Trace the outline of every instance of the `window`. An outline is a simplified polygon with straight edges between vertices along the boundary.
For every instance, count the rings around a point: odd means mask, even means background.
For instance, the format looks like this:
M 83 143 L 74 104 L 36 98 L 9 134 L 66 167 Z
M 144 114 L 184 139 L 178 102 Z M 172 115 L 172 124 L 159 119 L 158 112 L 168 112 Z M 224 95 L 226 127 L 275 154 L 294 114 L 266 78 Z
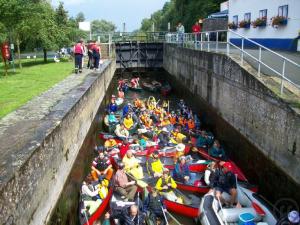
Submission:
M 287 18 L 288 16 L 288 5 L 282 5 L 284 6 L 279 6 L 278 11 L 278 16 L 281 16 Z
M 261 19 L 265 18 L 266 20 L 267 16 L 267 9 L 263 9 L 265 10 L 260 10 L 259 13 L 259 18 Z
M 244 20 L 250 22 L 251 20 L 251 13 L 245 13 L 244 16 Z
M 234 16 L 233 17 L 233 23 L 236 25 L 238 25 L 238 16 L 236 15 Z

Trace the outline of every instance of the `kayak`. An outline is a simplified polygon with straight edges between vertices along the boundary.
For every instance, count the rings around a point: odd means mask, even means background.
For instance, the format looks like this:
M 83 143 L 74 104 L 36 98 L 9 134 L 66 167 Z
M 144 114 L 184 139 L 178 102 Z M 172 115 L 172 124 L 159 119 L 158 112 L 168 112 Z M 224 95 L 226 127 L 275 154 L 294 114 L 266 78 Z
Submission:
M 213 192 L 210 192 L 203 196 L 200 206 L 200 210 L 201 214 L 198 218 L 202 225 L 217 225 L 238 224 L 240 219 L 247 216 L 250 224 L 259 224 L 259 222 L 263 222 L 261 224 L 275 225 L 277 223 L 277 219 L 271 210 L 275 208 L 270 205 L 267 201 L 257 194 L 249 190 L 242 187 L 238 186 L 237 190 L 238 192 L 238 201 L 242 206 L 242 208 L 223 208 L 218 200 L 214 196 Z M 224 192 L 222 195 L 223 199 L 229 200 L 230 196 Z
M 143 90 L 141 87 L 132 87 L 131 83 L 130 85 L 129 83 L 128 86 L 129 90 L 133 91 L 140 92 Z

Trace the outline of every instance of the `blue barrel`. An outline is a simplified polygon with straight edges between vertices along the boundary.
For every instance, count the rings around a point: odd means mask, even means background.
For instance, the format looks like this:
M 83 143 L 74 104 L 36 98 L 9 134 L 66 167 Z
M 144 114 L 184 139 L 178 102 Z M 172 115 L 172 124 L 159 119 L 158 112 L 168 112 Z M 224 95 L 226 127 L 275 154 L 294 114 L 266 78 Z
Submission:
M 243 213 L 239 215 L 239 225 L 255 225 L 254 218 L 254 216 L 250 213 Z

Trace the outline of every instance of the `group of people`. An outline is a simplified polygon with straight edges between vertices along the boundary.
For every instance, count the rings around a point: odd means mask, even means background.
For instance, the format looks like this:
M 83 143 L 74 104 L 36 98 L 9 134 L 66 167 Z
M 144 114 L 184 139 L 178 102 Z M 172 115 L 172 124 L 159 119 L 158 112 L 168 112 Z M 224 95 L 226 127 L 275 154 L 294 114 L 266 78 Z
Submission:
M 87 68 L 92 69 L 99 70 L 99 67 L 101 55 L 101 50 L 100 45 L 97 41 L 89 40 L 87 44 L 86 46 L 84 42 L 84 41 L 85 40 L 81 39 L 74 45 L 73 50 L 75 62 L 75 72 L 77 73 L 81 73 L 82 72 L 83 64 L 83 60 L 84 56 L 88 55 L 88 61 Z

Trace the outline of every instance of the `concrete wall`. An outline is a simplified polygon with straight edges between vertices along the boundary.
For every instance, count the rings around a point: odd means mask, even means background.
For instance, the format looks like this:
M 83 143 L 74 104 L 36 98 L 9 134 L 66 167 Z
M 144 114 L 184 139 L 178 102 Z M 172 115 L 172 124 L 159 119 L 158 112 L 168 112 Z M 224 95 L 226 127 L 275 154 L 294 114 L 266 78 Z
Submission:
M 253 76 L 242 68 L 235 62 L 225 55 L 220 54 L 197 51 L 190 49 L 183 49 L 171 44 L 166 44 L 164 48 L 164 68 L 178 81 L 192 92 L 195 102 L 199 97 L 211 110 L 209 111 L 215 113 L 241 134 L 254 146 L 268 158 L 275 163 L 285 173 L 280 173 L 282 177 L 276 178 L 280 180 L 276 185 L 280 185 L 281 181 L 286 180 L 282 175 L 290 177 L 299 187 L 300 181 L 300 118 L 298 114 L 282 101 Z M 239 146 L 239 149 L 233 149 L 233 154 L 238 155 L 243 163 L 241 166 L 247 169 L 247 153 L 243 153 L 243 146 Z M 233 141 L 236 137 L 232 136 L 228 142 Z M 255 179 L 268 179 L 263 177 L 258 177 Z M 264 167 L 268 165 L 267 163 L 259 167 Z M 256 171 L 258 176 L 260 171 Z
M 103 70 L 101 74 L 92 73 L 79 85 L 73 90 L 67 93 L 62 101 L 57 102 L 57 105 L 52 108 L 50 114 L 40 122 L 43 126 L 33 128 L 34 134 L 31 142 L 27 143 L 27 148 L 22 149 L 22 156 L 24 161 L 13 174 L 7 174 L 6 177 L 1 177 L 0 202 L 0 224 L 17 224 L 21 225 L 28 224 L 37 225 L 46 224 L 58 200 L 80 149 L 103 98 L 113 76 L 115 71 L 115 62 L 109 62 L 102 65 Z M 12 163 L 17 164 L 19 159 Z M 27 131 L 29 134 L 32 130 Z

